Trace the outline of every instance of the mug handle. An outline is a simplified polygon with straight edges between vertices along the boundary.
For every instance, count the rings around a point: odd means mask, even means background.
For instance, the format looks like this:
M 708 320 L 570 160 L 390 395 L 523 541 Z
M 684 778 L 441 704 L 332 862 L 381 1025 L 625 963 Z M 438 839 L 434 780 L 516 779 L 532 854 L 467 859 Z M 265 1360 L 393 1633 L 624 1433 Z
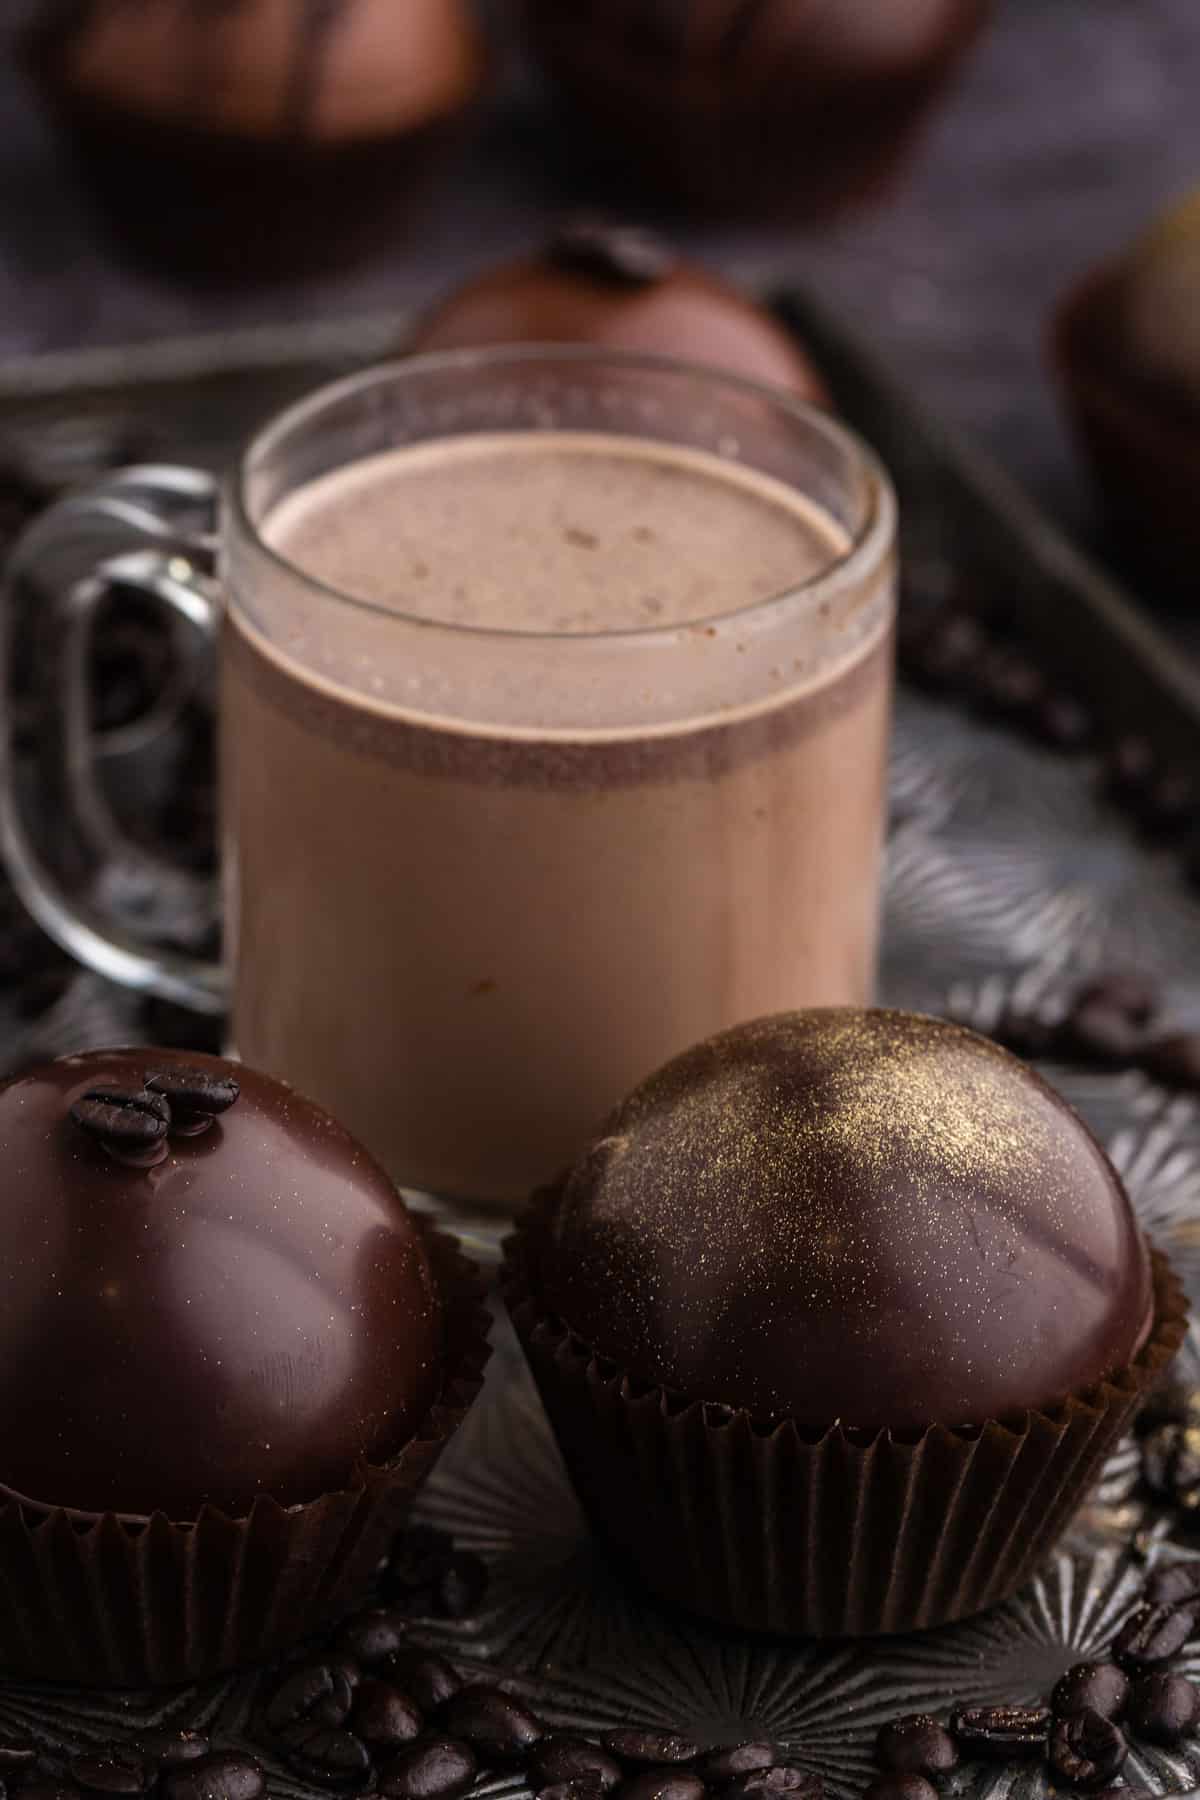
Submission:
M 102 601 L 132 590 L 164 607 L 172 623 L 173 651 L 189 691 L 210 679 L 221 602 L 215 575 L 217 487 L 212 475 L 188 468 L 151 464 L 119 472 L 87 491 L 58 501 L 31 523 L 15 545 L 4 574 L 0 628 L 0 850 L 18 896 L 45 931 L 79 961 L 119 984 L 216 1016 L 227 1009 L 228 979 L 223 966 L 160 942 L 181 921 L 196 929 L 218 918 L 218 883 L 191 872 L 131 838 L 114 816 L 97 777 L 97 761 L 119 752 L 92 728 L 87 671 L 93 631 Z M 17 753 L 15 641 L 19 608 L 31 604 L 37 713 L 47 728 L 35 770 L 26 769 Z M 49 820 L 78 873 L 69 880 L 54 867 L 44 848 Z

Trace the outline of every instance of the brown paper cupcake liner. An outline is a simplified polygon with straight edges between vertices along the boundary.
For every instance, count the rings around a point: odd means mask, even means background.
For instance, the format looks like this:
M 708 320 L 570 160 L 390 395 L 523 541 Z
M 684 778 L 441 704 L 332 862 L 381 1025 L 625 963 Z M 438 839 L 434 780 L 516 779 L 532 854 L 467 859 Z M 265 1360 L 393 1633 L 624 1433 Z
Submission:
M 834 1427 L 815 1437 L 788 1420 L 767 1427 L 743 1411 L 685 1400 L 634 1379 L 603 1359 L 539 1305 L 528 1279 L 531 1245 L 543 1215 L 538 1206 L 506 1244 L 503 1289 L 513 1321 L 576 1490 L 595 1531 L 657 1595 L 680 1607 L 738 1627 L 781 1634 L 851 1636 L 891 1633 L 944 1624 L 1004 1601 L 1025 1582 L 1061 1534 L 1100 1468 L 1183 1341 L 1187 1300 L 1165 1257 L 1152 1250 L 1155 1320 L 1148 1341 L 1132 1364 L 1098 1386 L 1069 1395 L 1057 1408 L 961 1431 L 935 1426 L 910 1439 Z
M 151 1686 L 187 1681 L 273 1656 L 349 1610 L 362 1598 L 416 1494 L 478 1395 L 490 1351 L 482 1275 L 451 1238 L 421 1224 L 446 1309 L 446 1373 L 441 1394 L 413 1438 L 387 1464 L 356 1467 L 345 1488 L 304 1504 L 285 1506 L 265 1495 L 241 1518 L 205 1507 L 194 1522 L 177 1524 L 163 1515 L 93 1514 L 39 1505 L 0 1486 L 0 1668 L 5 1674 L 109 1686 Z

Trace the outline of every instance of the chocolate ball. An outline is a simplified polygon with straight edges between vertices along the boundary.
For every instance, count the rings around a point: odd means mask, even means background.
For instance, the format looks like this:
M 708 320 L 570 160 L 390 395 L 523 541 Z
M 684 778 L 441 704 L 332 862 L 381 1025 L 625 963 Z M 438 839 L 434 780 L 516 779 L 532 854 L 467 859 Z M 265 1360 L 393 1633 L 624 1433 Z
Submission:
M 877 192 L 898 165 L 923 116 L 977 35 L 988 13 L 987 0 L 835 0 L 591 0 L 587 5 L 554 0 L 525 0 L 530 41 L 567 101 L 571 126 L 587 130 L 589 160 L 638 193 L 652 187 L 674 203 L 740 218 L 769 214 L 814 217 Z
M 0 1266 L 0 1484 L 41 1504 L 192 1520 L 205 1504 L 243 1514 L 261 1494 L 290 1505 L 345 1486 L 359 1462 L 383 1463 L 411 1438 L 438 1395 L 442 1366 L 442 1310 L 420 1233 L 382 1169 L 332 1118 L 276 1080 L 217 1058 L 155 1049 L 119 1049 L 67 1057 L 35 1069 L 0 1089 L 1 1211 L 5 1249 Z
M 472 279 L 438 303 L 422 322 L 408 348 L 421 351 L 517 342 L 577 342 L 674 356 L 787 388 L 815 404 L 829 404 L 829 394 L 816 367 L 792 335 L 765 310 L 727 282 L 677 257 L 661 239 L 640 229 L 578 219 L 562 227 L 539 254 L 503 264 Z
M 934 1423 L 958 1428 L 1051 1406 L 1128 1364 L 1149 1335 L 1153 1306 L 1147 1250 L 1118 1177 L 1087 1129 L 1050 1086 L 1004 1050 L 956 1024 L 888 1010 L 826 1009 L 765 1019 L 721 1033 L 673 1060 L 634 1091 L 572 1170 L 547 1221 L 533 1276 L 540 1301 L 598 1353 L 641 1382 L 804 1426 L 918 1431 Z

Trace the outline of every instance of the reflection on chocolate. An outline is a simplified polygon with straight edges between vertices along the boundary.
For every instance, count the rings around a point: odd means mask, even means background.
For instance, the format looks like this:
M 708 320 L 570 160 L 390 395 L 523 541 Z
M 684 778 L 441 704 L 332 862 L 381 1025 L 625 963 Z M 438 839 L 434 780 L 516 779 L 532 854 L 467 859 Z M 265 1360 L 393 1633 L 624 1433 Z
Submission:
M 540 253 L 487 270 L 444 298 L 427 316 L 406 348 L 423 351 L 516 342 L 577 342 L 673 356 L 783 387 L 816 404 L 829 404 L 829 395 L 820 373 L 790 332 L 738 289 L 698 266 L 679 260 L 662 240 L 644 230 L 585 218 L 568 221 Z
M 0 1483 L 41 1503 L 191 1519 L 205 1503 L 243 1513 L 261 1493 L 292 1504 L 344 1485 L 358 1461 L 383 1462 L 410 1438 L 436 1397 L 441 1376 L 441 1310 L 421 1238 L 387 1176 L 338 1124 L 280 1083 L 237 1065 L 240 1096 L 200 1135 L 169 1135 L 166 1159 L 147 1169 L 116 1162 L 69 1114 L 81 1095 L 96 1090 L 138 1094 L 147 1075 L 185 1075 L 193 1099 L 199 1074 L 228 1077 L 235 1066 L 196 1054 L 150 1049 L 87 1053 L 41 1066 L 0 1090 L 4 1255 L 0 1268 Z
M 1047 1406 L 1129 1364 L 1150 1329 L 1152 1300 L 1146 1248 L 1118 1177 L 1080 1120 L 1038 1076 L 996 1045 L 953 1024 L 897 1012 L 830 1009 L 761 1020 L 714 1037 L 669 1064 L 634 1092 L 570 1173 L 541 1249 L 536 1281 L 541 1301 L 601 1355 L 640 1380 L 768 1417 L 791 1416 L 804 1426 L 918 1429 L 934 1423 L 963 1426 Z

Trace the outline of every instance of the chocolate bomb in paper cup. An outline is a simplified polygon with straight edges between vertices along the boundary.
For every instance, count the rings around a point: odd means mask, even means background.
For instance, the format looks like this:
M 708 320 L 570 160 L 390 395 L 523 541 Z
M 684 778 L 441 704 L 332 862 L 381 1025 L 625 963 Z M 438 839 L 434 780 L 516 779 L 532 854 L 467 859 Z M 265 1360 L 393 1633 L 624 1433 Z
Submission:
M 731 1624 L 781 1633 L 831 1635 L 897 1632 L 963 1618 L 1008 1597 L 1047 1553 L 1184 1335 L 1186 1303 L 1165 1259 L 1146 1245 L 1118 1176 L 1082 1122 L 1039 1076 L 993 1043 L 951 1023 L 890 1010 L 824 1009 L 766 1018 L 717 1035 L 669 1063 L 635 1090 L 562 1181 L 540 1195 L 506 1249 L 507 1301 L 572 1478 L 595 1529 L 660 1597 Z
M 410 1216 L 385 1173 L 335 1120 L 280 1082 L 218 1058 L 153 1049 L 123 1049 L 72 1056 L 36 1068 L 0 1089 L 0 1200 L 7 1246 L 0 1267 L 0 1671 L 7 1675 L 138 1686 L 191 1679 L 284 1650 L 361 1600 L 420 1486 L 477 1393 L 488 1348 L 480 1279 L 453 1242 Z

